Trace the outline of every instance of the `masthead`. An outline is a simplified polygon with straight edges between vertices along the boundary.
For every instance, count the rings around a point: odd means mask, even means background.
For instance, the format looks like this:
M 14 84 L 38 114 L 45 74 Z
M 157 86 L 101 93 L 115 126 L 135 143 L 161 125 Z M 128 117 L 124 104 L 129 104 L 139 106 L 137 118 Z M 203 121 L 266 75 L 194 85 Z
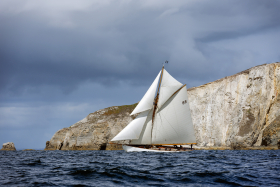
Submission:
M 163 68 L 164 66 L 164 64 L 169 64 L 167 63 L 170 62 L 166 60 L 165 63 L 163 63 Z

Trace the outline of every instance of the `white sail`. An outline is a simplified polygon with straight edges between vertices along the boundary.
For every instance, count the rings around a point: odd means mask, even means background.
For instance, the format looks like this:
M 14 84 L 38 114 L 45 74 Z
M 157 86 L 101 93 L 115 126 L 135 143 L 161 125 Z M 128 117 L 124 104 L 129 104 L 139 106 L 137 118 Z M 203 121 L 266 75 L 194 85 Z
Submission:
M 188 102 L 187 93 L 187 89 L 185 85 L 184 87 L 164 103 L 160 109 L 156 111 L 152 132 L 152 144 L 177 144 L 192 143 L 196 143 L 196 139 L 191 116 L 190 108 Z
M 136 145 L 145 144 L 151 144 L 152 142 L 151 143 L 152 129 L 152 120 L 153 110 L 150 110 L 144 125 L 142 129 L 142 131 L 140 135 L 139 139 L 136 139 L 132 140 L 130 144 L 138 144 Z
M 133 111 L 130 115 L 137 114 L 137 113 L 145 111 L 151 109 L 153 107 L 153 103 L 159 79 L 161 72 L 162 71 L 160 71 L 156 78 L 144 96 Z
M 179 88 L 183 86 L 183 84 L 179 82 L 175 79 L 165 70 L 163 70 L 163 72 L 161 84 L 159 98 L 158 104 L 158 108 L 162 108 L 161 107 Z
M 141 113 L 130 123 L 118 134 L 114 137 L 111 141 L 125 140 L 138 139 L 142 130 L 143 126 L 145 123 L 147 116 L 149 112 L 150 111 L 145 111 Z

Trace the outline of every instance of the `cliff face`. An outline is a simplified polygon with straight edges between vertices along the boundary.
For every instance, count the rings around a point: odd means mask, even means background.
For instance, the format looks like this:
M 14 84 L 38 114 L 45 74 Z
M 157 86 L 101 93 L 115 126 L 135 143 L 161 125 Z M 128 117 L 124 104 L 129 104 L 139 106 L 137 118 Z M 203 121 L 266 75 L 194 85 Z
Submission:
M 117 134 L 129 123 L 133 120 L 133 115 L 131 118 L 130 114 L 137 104 L 132 105 L 116 106 L 100 110 L 90 114 L 87 117 L 71 126 L 60 130 L 55 133 L 51 140 L 46 142 L 46 146 L 45 150 L 107 150 L 111 150 L 122 149 L 121 146 L 108 144 L 107 143 Z
M 255 67 L 237 74 L 194 88 L 189 88 L 188 93 L 193 121 L 195 128 L 198 145 L 203 146 L 230 146 L 234 144 L 245 147 L 249 146 L 276 145 L 280 137 L 280 63 L 275 63 Z
M 280 63 L 274 63 L 265 65 L 257 66 L 237 74 L 197 87 L 188 89 L 188 95 L 198 146 L 206 147 L 219 146 L 230 146 L 237 145 L 242 147 L 255 146 L 275 146 L 280 137 Z M 111 107 L 89 114 L 86 118 L 67 128 L 62 129 L 55 133 L 51 140 L 46 143 L 46 150 L 54 150 L 58 149 L 65 150 L 96 150 L 105 149 L 110 150 L 122 148 L 115 145 L 107 144 L 112 138 L 126 126 L 129 122 L 133 120 L 129 115 L 137 104 L 129 105 L 117 107 Z

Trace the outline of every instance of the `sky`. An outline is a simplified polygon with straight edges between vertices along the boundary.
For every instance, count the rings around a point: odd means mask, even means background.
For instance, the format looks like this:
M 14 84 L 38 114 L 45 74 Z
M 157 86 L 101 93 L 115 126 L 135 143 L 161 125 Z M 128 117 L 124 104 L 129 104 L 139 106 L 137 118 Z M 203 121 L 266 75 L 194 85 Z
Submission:
M 189 87 L 195 87 L 242 71 L 260 64 L 280 62 L 280 1 L 270 0 L 181 0 L 97 0 L 0 0 L 0 146 L 7 142 L 14 142 L 17 149 L 44 149 L 46 141 L 50 140 L 56 131 L 69 126 L 86 117 L 88 114 L 107 107 L 133 104 L 139 101 L 145 93 L 161 69 L 163 62 L 170 61 L 164 68 L 175 78 Z

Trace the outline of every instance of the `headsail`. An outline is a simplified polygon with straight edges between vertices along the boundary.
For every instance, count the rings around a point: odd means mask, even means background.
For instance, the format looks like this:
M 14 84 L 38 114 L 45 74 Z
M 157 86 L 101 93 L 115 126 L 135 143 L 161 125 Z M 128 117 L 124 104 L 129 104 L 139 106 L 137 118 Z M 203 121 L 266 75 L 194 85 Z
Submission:
M 148 115 L 149 111 L 145 111 L 141 113 L 130 123 L 118 134 L 114 137 L 111 141 L 125 140 L 138 139 L 142 130 L 144 124 Z
M 152 116 L 153 112 L 151 109 L 150 111 L 145 122 L 144 127 L 143 125 L 142 131 L 139 137 L 139 139 L 133 139 L 131 142 L 131 144 L 151 144 L 152 142 L 151 143 L 152 137 L 151 138 L 152 133 L 151 135 L 152 129 Z
M 156 78 L 144 96 L 133 111 L 130 115 L 131 115 L 148 110 L 152 108 L 153 104 L 153 102 L 157 86 L 161 72 L 162 71 L 160 71 Z

